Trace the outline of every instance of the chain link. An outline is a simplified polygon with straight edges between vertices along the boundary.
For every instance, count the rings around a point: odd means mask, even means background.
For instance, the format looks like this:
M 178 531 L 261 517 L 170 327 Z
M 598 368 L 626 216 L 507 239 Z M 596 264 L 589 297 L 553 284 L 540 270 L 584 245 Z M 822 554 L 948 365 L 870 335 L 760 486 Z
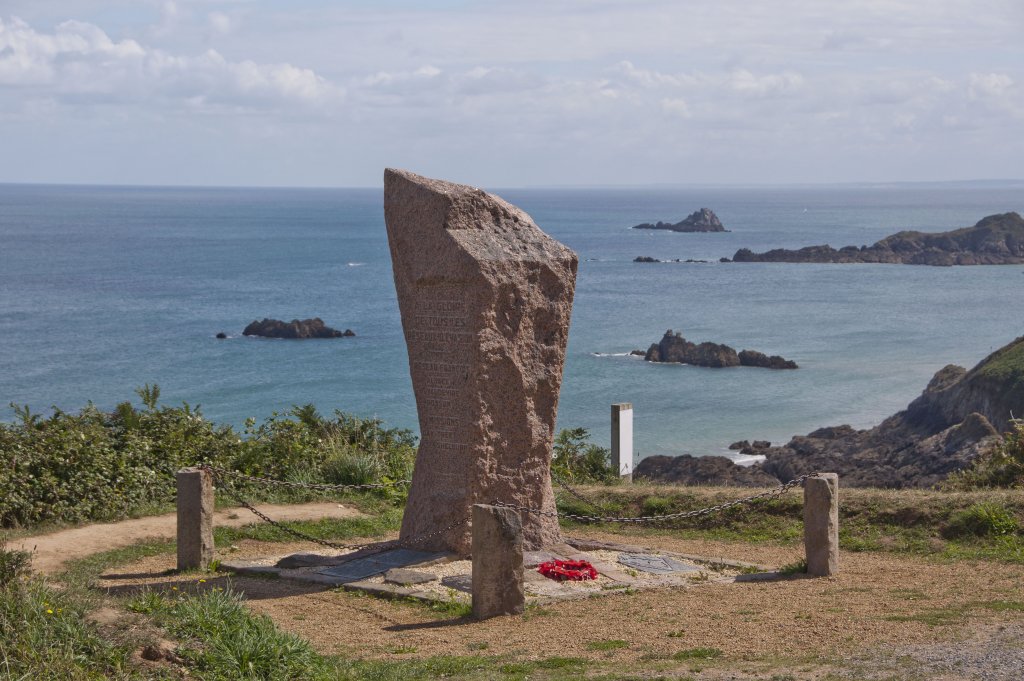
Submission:
M 306 483 L 287 481 L 245 474 L 240 472 L 210 465 L 204 465 L 199 467 L 207 470 L 223 479 L 229 477 L 240 479 L 250 483 L 261 484 L 298 489 L 308 489 L 322 491 L 335 491 L 357 489 L 376 489 L 387 488 L 410 484 L 411 480 L 401 480 L 383 483 L 351 484 L 338 484 Z
M 555 473 L 554 469 L 550 469 L 550 476 L 559 487 L 580 501 L 595 509 L 601 510 L 601 506 L 592 500 L 586 497 L 567 483 L 564 478 Z
M 708 515 L 741 505 L 751 503 L 755 501 L 777 498 L 793 487 L 802 484 L 805 480 L 819 474 L 812 473 L 802 475 L 779 486 L 750 496 L 697 510 L 664 515 L 629 517 L 590 516 L 586 515 L 553 512 L 499 501 L 492 501 L 492 505 L 510 508 L 520 511 L 550 517 L 571 519 L 583 522 L 608 523 L 632 523 L 661 522 L 693 518 Z
M 224 484 L 218 486 L 238 504 L 248 510 L 262 520 L 285 533 L 306 541 L 337 550 L 349 550 L 356 551 L 366 548 L 371 544 L 354 545 L 338 543 L 318 538 L 284 524 L 271 518 L 244 499 L 230 483 L 221 474 L 225 472 L 230 473 L 235 472 L 211 466 L 202 466 L 211 473 L 216 481 Z M 446 533 L 466 523 L 469 519 L 468 515 L 446 526 L 421 535 L 405 539 L 401 539 L 390 542 L 397 547 L 406 547 L 416 544 L 420 544 L 427 540 Z M 279 481 L 240 474 L 237 475 L 250 481 L 270 482 L 274 483 Z M 339 486 L 330 486 L 325 485 L 316 487 L 334 488 Z M 283 483 L 289 485 L 293 483 Z

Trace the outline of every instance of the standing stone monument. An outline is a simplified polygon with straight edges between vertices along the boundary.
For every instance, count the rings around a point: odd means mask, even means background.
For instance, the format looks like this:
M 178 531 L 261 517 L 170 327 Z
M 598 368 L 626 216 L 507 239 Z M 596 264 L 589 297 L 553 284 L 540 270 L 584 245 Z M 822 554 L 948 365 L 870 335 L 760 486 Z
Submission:
M 405 170 L 385 170 L 384 208 L 395 281 L 418 410 L 421 441 L 401 531 L 403 541 L 419 538 L 467 519 L 473 504 L 509 503 L 555 512 L 549 472 L 556 416 L 578 260 L 573 251 L 543 233 L 524 211 L 480 189 L 418 176 Z M 532 550 L 560 541 L 558 518 L 523 512 L 523 549 Z M 464 556 L 472 550 L 469 523 L 464 523 L 416 543 L 416 549 L 452 551 Z

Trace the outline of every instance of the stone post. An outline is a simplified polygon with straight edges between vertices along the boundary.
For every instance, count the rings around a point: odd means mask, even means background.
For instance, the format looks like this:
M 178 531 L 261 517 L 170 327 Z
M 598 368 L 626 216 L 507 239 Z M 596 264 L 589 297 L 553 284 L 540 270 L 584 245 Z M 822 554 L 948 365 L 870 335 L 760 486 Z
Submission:
M 523 544 L 523 531 L 519 514 L 510 508 L 479 504 L 472 506 L 472 613 L 476 619 L 481 620 L 500 615 L 523 613 L 525 604 Z
M 611 465 L 617 470 L 620 477 L 627 482 L 632 482 L 633 454 L 633 408 L 631 403 L 611 404 Z
M 214 498 L 212 476 L 208 470 L 195 468 L 186 468 L 176 472 L 177 494 L 177 566 L 179 570 L 206 568 L 213 558 L 214 549 L 213 526 Z
M 804 538 L 807 567 L 807 574 L 814 576 L 830 576 L 838 573 L 838 476 L 834 473 L 824 473 L 804 480 Z

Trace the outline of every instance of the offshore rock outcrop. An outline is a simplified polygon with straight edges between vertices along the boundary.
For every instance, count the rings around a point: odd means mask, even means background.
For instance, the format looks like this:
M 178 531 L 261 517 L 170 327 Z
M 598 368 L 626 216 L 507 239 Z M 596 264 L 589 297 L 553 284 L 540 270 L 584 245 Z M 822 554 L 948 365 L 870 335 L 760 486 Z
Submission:
M 1001 433 L 1010 430 L 1012 417 L 1024 414 L 1024 336 L 993 353 L 969 371 L 960 366 L 948 365 L 937 372 L 922 393 L 903 410 L 870 429 L 858 430 L 846 425 L 821 428 L 803 436 L 796 436 L 783 446 L 756 449 L 756 453 L 765 455 L 767 460 L 751 467 L 768 475 L 777 482 L 790 480 L 802 474 L 818 471 L 839 473 L 843 486 L 864 486 L 892 488 L 929 487 L 944 480 L 949 474 L 968 466 L 976 457 L 998 441 Z M 718 481 L 739 480 L 730 472 L 723 472 Z M 660 465 L 655 471 L 667 469 L 667 465 Z M 707 484 L 720 484 L 713 479 Z
M 260 321 L 255 320 L 245 327 L 242 335 L 272 338 L 296 339 L 352 337 L 356 335 L 349 328 L 343 332 L 325 325 L 322 319 L 318 317 L 304 320 L 294 319 L 290 322 L 266 318 Z
M 758 351 L 744 350 L 738 353 L 730 346 L 709 342 L 696 344 L 685 339 L 680 332 L 673 332 L 670 328 L 658 343 L 651 345 L 643 357 L 646 361 L 657 362 L 681 363 L 698 366 L 715 368 L 739 366 L 749 366 L 776 369 L 795 369 L 799 366 L 794 362 L 778 356 L 768 356 Z M 633 350 L 633 355 L 640 352 Z
M 729 232 L 714 212 L 707 208 L 702 208 L 677 223 L 670 223 L 659 221 L 655 223 L 644 223 L 634 226 L 633 229 L 642 229 L 665 230 L 680 232 Z
M 930 233 L 914 231 L 903 231 L 882 239 L 871 246 L 847 246 L 837 250 L 828 245 L 816 245 L 795 250 L 776 249 L 761 253 L 755 253 L 746 248 L 738 250 L 732 258 L 733 262 L 841 263 L 879 263 L 929 265 L 938 266 L 1020 264 L 1024 263 L 1024 219 L 1016 212 L 986 216 L 974 226 L 940 233 Z

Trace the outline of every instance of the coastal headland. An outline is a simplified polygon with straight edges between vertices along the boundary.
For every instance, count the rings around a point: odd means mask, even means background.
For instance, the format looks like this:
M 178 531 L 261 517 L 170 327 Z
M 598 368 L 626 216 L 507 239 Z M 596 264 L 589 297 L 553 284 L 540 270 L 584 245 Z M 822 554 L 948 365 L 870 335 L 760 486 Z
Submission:
M 930 488 L 955 472 L 966 468 L 1013 427 L 1013 418 L 1024 413 L 1024 335 L 989 355 L 971 370 L 950 364 L 937 372 L 917 400 L 871 429 L 858 430 L 846 425 L 819 428 L 806 435 L 793 437 L 785 446 L 758 448 L 756 452 L 766 457 L 746 474 L 732 471 L 733 463 L 724 457 L 716 467 L 702 459 L 659 456 L 644 458 L 635 469 L 634 476 L 690 484 L 763 484 L 767 480 L 784 481 L 815 470 L 838 471 L 845 486 L 893 488 Z
M 837 250 L 826 244 L 795 249 L 775 249 L 760 254 L 745 248 L 737 250 L 731 262 L 838 263 L 875 263 L 943 266 L 962 265 L 996 265 L 1024 263 L 1024 218 L 1015 212 L 986 216 L 973 226 L 944 232 L 932 233 L 916 231 L 901 231 L 877 242 L 871 246 L 846 246 Z

